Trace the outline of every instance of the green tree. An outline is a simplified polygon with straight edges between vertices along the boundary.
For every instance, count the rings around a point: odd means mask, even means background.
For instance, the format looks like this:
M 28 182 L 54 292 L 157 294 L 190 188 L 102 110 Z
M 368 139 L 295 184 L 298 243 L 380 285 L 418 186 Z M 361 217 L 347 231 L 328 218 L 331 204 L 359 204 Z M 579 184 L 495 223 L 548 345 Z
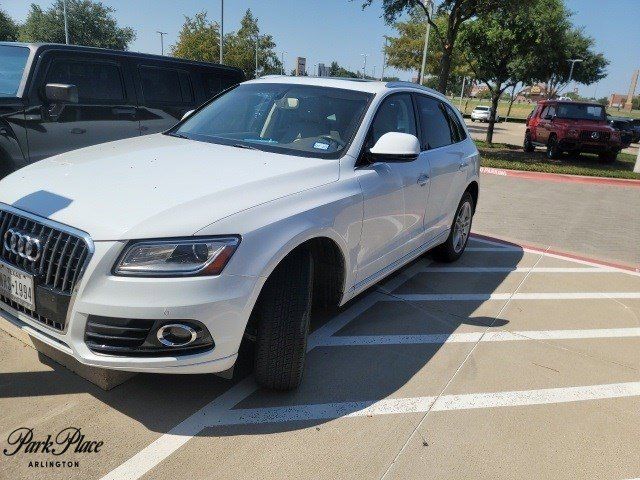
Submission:
M 260 34 L 258 21 L 249 8 L 242 18 L 240 27 L 238 31 L 225 35 L 224 50 L 224 57 L 225 63 L 242 69 L 247 78 L 254 78 L 256 74 L 256 43 L 258 56 L 258 74 L 269 74 L 280 73 L 281 63 L 275 51 L 276 45 L 271 34 Z
M 18 39 L 19 31 L 18 25 L 14 21 L 11 17 L 10 17 L 2 10 L 0 10 L 0 41 L 15 41 Z
M 486 13 L 490 13 L 498 8 L 502 10 L 508 5 L 521 8 L 520 3 L 516 0 L 444 0 L 440 1 L 432 16 L 428 1 L 422 0 L 381 0 L 384 18 L 388 24 L 392 24 L 403 14 L 419 10 L 423 11 L 425 20 L 431 25 L 436 40 L 430 50 L 440 52 L 440 58 L 437 71 L 438 77 L 438 90 L 445 93 L 448 85 L 457 39 L 464 23 L 477 16 L 481 16 Z M 362 6 L 365 8 L 373 4 L 375 0 L 363 0 Z M 445 22 L 436 22 L 437 18 L 443 18 Z
M 69 37 L 72 44 L 122 50 L 126 50 L 131 42 L 136 38 L 135 31 L 128 27 L 119 27 L 113 15 L 114 9 L 106 6 L 101 3 L 88 0 L 67 0 L 67 10 Z M 40 42 L 65 43 L 64 19 L 63 14 L 63 0 L 57 0 L 46 10 L 32 3 L 25 23 L 20 28 L 19 40 L 27 42 Z
M 217 22 L 210 22 L 207 18 L 207 12 L 203 11 L 196 14 L 192 17 L 185 16 L 185 20 L 179 34 L 176 44 L 171 47 L 171 54 L 176 57 L 192 60 L 215 62 L 219 61 L 220 30 Z
M 333 77 L 340 77 L 355 78 L 359 77 L 359 73 L 351 71 L 339 65 L 337 61 L 332 61 L 330 65 L 329 71 L 329 75 Z
M 460 39 L 463 50 L 476 79 L 484 83 L 488 88 L 491 95 L 491 112 L 486 141 L 492 143 L 495 120 L 499 99 L 505 90 L 520 82 L 528 83 L 535 78 L 535 64 L 542 59 L 536 54 L 544 49 L 545 31 L 538 28 L 537 22 L 542 20 L 537 16 L 542 15 L 544 8 L 562 0 L 531 0 L 528 5 L 531 8 L 521 8 L 517 10 L 506 8 L 497 8 L 465 25 Z

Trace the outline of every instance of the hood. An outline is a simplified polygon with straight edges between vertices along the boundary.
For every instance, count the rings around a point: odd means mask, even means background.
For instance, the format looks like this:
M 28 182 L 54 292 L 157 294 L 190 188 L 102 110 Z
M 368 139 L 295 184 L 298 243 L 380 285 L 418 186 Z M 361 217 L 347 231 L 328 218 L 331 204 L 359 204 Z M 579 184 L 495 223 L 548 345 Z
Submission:
M 85 231 L 96 241 L 183 236 L 188 236 L 222 218 L 263 203 L 338 180 L 339 161 L 285 155 L 194 141 L 159 134 L 102 144 L 70 152 L 43 160 L 20 170 L 0 181 L 0 202 Z M 242 232 L 220 232 L 230 234 Z

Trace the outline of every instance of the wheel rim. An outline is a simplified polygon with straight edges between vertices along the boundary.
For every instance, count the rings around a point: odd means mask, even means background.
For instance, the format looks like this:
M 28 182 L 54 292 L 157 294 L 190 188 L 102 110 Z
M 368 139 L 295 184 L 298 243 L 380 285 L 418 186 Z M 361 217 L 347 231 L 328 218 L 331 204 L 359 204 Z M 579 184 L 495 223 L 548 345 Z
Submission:
M 472 210 L 469 202 L 465 202 L 460 209 L 457 216 L 454 224 L 453 247 L 455 252 L 459 253 L 464 249 L 470 232 L 472 215 Z

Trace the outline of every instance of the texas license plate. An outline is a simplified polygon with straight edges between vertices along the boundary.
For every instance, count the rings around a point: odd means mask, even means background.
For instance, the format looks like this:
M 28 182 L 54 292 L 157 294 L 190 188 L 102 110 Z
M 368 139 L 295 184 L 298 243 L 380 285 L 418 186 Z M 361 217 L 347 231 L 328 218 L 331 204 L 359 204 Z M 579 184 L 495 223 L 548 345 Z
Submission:
M 34 280 L 33 276 L 1 261 L 0 262 L 0 294 L 35 312 L 34 284 Z

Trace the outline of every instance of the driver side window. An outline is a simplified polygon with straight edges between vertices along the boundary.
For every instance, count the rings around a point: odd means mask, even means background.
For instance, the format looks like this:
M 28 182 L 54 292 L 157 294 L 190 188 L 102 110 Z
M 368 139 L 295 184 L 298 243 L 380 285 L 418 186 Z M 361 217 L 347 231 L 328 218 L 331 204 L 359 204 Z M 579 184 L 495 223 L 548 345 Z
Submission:
M 389 132 L 397 132 L 417 135 L 415 118 L 411 94 L 395 94 L 385 99 L 378 109 L 375 117 L 370 129 L 367 145 L 372 148 L 382 135 Z

